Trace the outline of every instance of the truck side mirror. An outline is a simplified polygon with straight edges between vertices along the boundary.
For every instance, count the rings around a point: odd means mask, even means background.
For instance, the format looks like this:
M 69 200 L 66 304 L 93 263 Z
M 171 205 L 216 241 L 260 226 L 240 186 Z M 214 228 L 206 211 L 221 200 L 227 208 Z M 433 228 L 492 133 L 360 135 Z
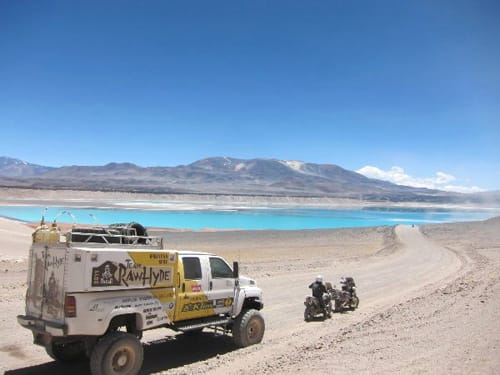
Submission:
M 239 266 L 238 262 L 234 261 L 233 264 L 233 278 L 238 279 L 239 277 Z

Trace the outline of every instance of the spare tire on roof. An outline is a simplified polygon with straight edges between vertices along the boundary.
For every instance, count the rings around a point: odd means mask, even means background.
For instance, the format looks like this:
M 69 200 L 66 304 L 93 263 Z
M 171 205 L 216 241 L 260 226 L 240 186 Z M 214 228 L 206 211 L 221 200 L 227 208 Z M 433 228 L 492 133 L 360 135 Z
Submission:
M 127 224 L 123 223 L 111 224 L 108 227 L 119 230 L 123 236 L 137 236 L 140 238 L 136 241 L 141 244 L 146 244 L 146 238 L 148 235 L 146 228 L 140 224 L 136 222 L 131 222 Z M 124 242 L 127 242 L 126 238 Z
M 146 228 L 140 224 L 136 222 L 131 222 L 130 224 L 129 222 L 129 227 L 135 229 L 136 231 L 137 236 L 145 237 L 148 236 Z

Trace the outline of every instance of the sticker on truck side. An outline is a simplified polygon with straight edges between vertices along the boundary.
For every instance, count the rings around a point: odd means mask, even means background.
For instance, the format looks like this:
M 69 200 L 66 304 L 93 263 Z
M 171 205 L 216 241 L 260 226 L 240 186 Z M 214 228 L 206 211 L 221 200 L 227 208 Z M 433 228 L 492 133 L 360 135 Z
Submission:
M 101 265 L 92 269 L 92 287 L 119 286 L 129 287 L 132 286 L 139 286 L 162 287 L 171 285 L 172 281 L 172 267 L 157 267 L 145 266 L 131 262 L 126 264 L 107 261 Z
M 171 288 L 166 289 L 144 290 L 144 294 L 140 295 L 99 299 L 90 302 L 88 312 L 97 314 L 93 319 L 97 320 L 102 319 L 102 316 L 115 316 L 132 311 L 142 314 L 144 327 L 149 327 L 164 324 L 173 321 L 175 305 L 175 293 Z
M 170 253 L 166 253 L 136 252 L 138 253 L 128 252 L 129 258 L 120 261 L 114 260 L 108 260 L 96 267 L 92 267 L 91 283 L 92 287 L 105 287 L 112 286 L 135 287 L 150 287 L 154 288 L 171 286 L 173 283 L 173 278 L 174 268 L 172 263 L 175 262 L 175 254 Z

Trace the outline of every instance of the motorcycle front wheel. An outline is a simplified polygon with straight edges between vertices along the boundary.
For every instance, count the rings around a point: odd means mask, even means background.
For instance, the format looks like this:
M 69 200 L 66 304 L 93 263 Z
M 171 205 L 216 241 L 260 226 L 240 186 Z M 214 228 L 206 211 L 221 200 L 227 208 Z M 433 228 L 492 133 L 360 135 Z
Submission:
M 311 307 L 306 307 L 305 311 L 304 312 L 304 319 L 306 322 L 310 322 L 313 318 L 312 310 Z
M 326 318 L 331 318 L 332 314 L 332 304 L 330 301 L 326 307 L 325 312 Z
M 353 296 L 351 300 L 351 302 L 350 306 L 351 310 L 354 310 L 358 308 L 359 304 L 359 298 L 357 296 Z

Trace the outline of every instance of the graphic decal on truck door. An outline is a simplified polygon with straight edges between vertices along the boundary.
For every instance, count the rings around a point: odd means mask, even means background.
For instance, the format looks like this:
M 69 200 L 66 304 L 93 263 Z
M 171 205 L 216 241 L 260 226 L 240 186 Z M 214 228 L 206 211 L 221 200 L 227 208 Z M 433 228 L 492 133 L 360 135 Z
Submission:
M 208 280 L 206 258 L 195 256 L 183 256 L 179 265 L 180 282 L 177 302 L 175 320 L 182 320 L 198 318 L 214 315 L 214 307 L 213 302 L 209 300 L 205 292 L 208 288 Z
M 44 287 L 45 305 L 43 309 L 43 315 L 45 319 L 58 320 L 58 321 L 63 320 L 63 316 L 64 312 L 63 308 L 64 294 L 63 285 L 66 254 L 64 248 L 54 246 L 50 247 L 46 245 L 42 254 L 44 258 L 45 278 Z
M 60 246 L 55 246 L 51 247 L 38 244 L 34 244 L 31 249 L 31 270 L 28 281 L 29 283 L 27 298 L 27 311 L 30 315 L 46 319 L 52 321 L 58 321 L 63 319 L 63 307 L 64 293 L 63 289 L 65 257 L 65 248 Z
M 39 257 L 39 253 L 32 249 L 31 261 L 32 261 L 30 269 L 31 269 L 28 291 L 26 298 L 28 310 L 31 314 L 37 317 L 41 316 L 41 312 L 43 295 L 44 269 L 44 262 L 40 253 Z
M 58 281 L 55 277 L 54 271 L 51 271 L 50 276 L 48 280 L 46 293 L 47 309 L 48 314 L 52 315 L 56 315 L 58 310 L 62 308 L 62 302 L 59 298 L 60 294 L 59 288 L 60 290 L 60 285 Z

